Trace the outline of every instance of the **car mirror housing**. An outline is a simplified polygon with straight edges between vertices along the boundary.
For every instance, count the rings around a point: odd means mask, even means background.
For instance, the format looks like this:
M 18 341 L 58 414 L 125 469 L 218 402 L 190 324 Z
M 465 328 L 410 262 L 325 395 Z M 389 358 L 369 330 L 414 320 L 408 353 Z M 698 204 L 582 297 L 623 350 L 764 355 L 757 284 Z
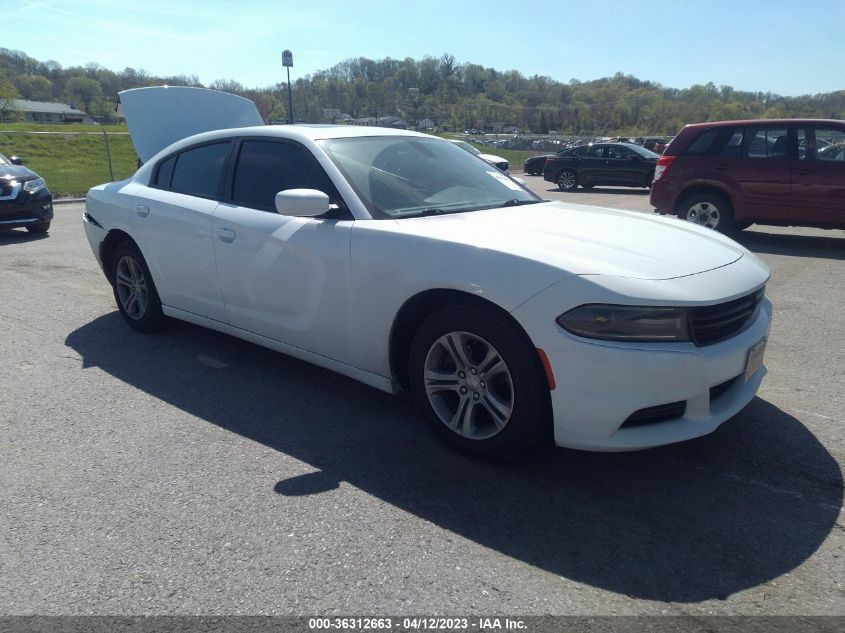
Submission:
M 282 215 L 302 217 L 314 217 L 327 213 L 330 209 L 330 200 L 328 195 L 320 191 L 312 189 L 289 189 L 277 193 L 275 197 L 275 207 L 278 213 Z
M 24 164 L 24 162 L 22 158 L 18 156 L 11 156 L 9 159 L 12 164 L 20 166 Z

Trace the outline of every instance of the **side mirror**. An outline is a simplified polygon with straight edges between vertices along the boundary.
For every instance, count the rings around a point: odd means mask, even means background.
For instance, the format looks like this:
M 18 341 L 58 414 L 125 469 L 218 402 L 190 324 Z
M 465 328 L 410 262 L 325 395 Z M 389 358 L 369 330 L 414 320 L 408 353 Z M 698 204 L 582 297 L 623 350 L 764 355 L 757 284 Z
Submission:
M 310 189 L 289 189 L 277 193 L 275 197 L 275 208 L 280 215 L 303 217 L 313 217 L 325 214 L 330 210 L 329 196 L 321 191 Z
M 23 160 L 21 157 L 15 156 L 11 156 L 9 160 L 13 165 L 17 165 L 19 166 L 23 165 Z

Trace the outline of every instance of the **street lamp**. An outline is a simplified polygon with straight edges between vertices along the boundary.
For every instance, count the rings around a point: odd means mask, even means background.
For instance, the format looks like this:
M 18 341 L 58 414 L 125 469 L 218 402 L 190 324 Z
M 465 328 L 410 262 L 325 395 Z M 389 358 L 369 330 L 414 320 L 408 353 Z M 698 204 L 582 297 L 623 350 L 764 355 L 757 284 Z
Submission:
M 290 79 L 290 73 L 289 69 L 293 66 L 292 53 L 289 49 L 282 52 L 282 62 L 287 71 L 288 98 L 289 104 L 288 110 L 289 114 L 289 123 L 293 125 L 294 119 L 293 114 L 292 97 Z

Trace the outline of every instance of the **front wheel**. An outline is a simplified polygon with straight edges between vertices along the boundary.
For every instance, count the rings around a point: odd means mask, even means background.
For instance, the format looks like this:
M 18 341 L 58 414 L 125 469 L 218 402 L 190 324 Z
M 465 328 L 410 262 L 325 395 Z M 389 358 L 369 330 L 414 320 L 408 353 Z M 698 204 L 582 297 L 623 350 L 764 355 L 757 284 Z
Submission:
M 51 222 L 43 222 L 38 224 L 30 225 L 26 227 L 28 232 L 36 234 L 46 234 L 49 230 Z
M 124 319 L 132 328 L 144 332 L 157 332 L 167 324 L 158 294 L 145 260 L 137 247 L 129 242 L 123 242 L 115 250 L 112 257 L 111 278 L 115 299 L 119 310 Z
M 735 229 L 731 204 L 724 196 L 714 193 L 703 193 L 690 195 L 682 201 L 679 207 L 678 217 L 696 224 L 715 230 L 724 234 L 729 234 Z
M 560 189 L 564 191 L 572 191 L 576 189 L 578 185 L 578 181 L 576 171 L 569 169 L 565 169 L 559 173 L 556 181 Z
M 548 383 L 536 352 L 523 332 L 498 313 L 472 305 L 447 306 L 432 314 L 421 326 L 412 343 L 410 357 L 411 390 L 426 420 L 437 435 L 458 449 L 476 456 L 494 459 L 512 458 L 538 445 L 550 427 Z

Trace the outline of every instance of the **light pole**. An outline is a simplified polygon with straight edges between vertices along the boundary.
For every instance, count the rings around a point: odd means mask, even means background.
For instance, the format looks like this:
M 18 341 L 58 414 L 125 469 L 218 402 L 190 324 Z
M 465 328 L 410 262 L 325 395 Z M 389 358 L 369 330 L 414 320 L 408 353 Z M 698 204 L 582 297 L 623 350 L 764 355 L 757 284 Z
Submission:
M 282 58 L 283 66 L 286 67 L 287 73 L 288 97 L 288 103 L 289 123 L 293 124 L 294 120 L 290 79 L 290 73 L 289 69 L 293 66 L 292 53 L 289 49 L 282 52 Z

